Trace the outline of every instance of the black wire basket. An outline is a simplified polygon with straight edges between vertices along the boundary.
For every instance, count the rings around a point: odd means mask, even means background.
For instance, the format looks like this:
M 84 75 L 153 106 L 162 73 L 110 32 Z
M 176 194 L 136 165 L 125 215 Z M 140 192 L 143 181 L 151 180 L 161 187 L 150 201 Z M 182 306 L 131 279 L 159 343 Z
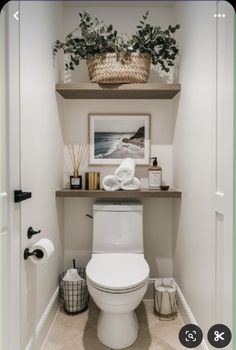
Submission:
M 63 278 L 67 272 L 65 271 L 59 275 L 59 281 L 60 299 L 62 306 L 67 314 L 74 315 L 80 313 L 84 311 L 88 308 L 89 294 L 86 282 L 86 275 L 84 266 L 79 268 L 77 268 L 78 274 L 84 279 L 79 281 L 63 281 Z

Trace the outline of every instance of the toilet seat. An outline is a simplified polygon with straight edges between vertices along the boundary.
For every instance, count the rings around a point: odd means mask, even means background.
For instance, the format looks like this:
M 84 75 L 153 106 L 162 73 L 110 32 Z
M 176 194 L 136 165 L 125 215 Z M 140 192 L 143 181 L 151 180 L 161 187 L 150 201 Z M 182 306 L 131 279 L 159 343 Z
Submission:
M 141 284 L 136 286 L 132 288 L 117 289 L 113 288 L 107 288 L 97 285 L 89 279 L 87 277 L 87 282 L 88 282 L 96 289 L 100 291 L 115 294 L 121 294 L 126 293 L 133 292 L 141 288 L 146 285 L 147 281 L 147 280 Z
M 146 284 L 149 278 L 149 266 L 144 258 L 143 254 L 117 253 L 105 253 L 103 254 L 93 254 L 92 258 L 89 262 L 86 268 L 86 275 L 87 281 L 97 289 L 105 292 L 114 293 L 126 293 L 134 291 L 140 288 Z

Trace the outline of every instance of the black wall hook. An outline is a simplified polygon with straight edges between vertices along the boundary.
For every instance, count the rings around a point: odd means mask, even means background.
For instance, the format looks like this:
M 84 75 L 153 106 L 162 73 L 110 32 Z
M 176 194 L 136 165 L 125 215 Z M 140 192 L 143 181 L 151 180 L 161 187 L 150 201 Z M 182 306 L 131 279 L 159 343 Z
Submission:
M 29 258 L 27 257 L 34 256 L 38 258 L 38 259 L 42 259 L 44 256 L 44 255 L 43 251 L 39 249 L 36 249 L 32 252 L 31 253 L 27 247 L 24 251 L 24 259 L 26 260 Z
M 38 234 L 42 231 L 41 230 L 35 231 L 34 231 L 32 227 L 29 227 L 27 233 L 28 238 L 31 239 L 33 235 Z
M 24 192 L 21 190 L 15 190 L 14 193 L 14 202 L 17 203 L 23 201 L 32 197 L 32 193 L 30 192 Z

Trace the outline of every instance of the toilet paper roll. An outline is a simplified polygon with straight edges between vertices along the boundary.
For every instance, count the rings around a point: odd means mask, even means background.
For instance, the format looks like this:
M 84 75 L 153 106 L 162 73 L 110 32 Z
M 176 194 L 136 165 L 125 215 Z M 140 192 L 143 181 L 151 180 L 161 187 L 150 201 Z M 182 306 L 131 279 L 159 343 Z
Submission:
M 162 279 L 157 279 L 154 284 L 155 290 L 155 304 L 157 309 L 156 310 L 160 315 L 165 316 L 171 315 L 176 313 L 176 292 L 177 288 L 176 284 L 173 279 L 169 278 L 170 279 L 166 278 Z
M 30 247 L 30 252 L 32 252 L 37 249 L 42 251 L 44 255 L 43 258 L 40 259 L 35 256 L 30 256 L 29 259 L 35 264 L 40 264 L 48 260 L 53 253 L 54 253 L 55 249 L 53 242 L 51 240 L 44 238 L 43 238 L 39 240 L 39 241 L 32 245 L 31 249 Z
M 158 304 L 159 306 L 159 310 L 158 310 L 161 315 L 170 315 L 175 312 L 176 312 L 176 289 L 172 288 L 174 287 L 169 287 L 161 286 L 156 289 L 157 306 Z

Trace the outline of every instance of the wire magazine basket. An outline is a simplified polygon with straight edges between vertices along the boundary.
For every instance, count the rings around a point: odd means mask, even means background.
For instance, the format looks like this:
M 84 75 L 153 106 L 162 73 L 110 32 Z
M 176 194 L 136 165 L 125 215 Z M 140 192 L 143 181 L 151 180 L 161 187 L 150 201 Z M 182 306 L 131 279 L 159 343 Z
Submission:
M 85 267 L 77 268 L 78 274 L 84 279 L 79 281 L 63 281 L 63 278 L 67 272 L 65 271 L 59 275 L 59 279 L 60 299 L 61 303 L 64 309 L 67 314 L 74 315 L 84 311 L 88 308 L 89 294 L 85 278 L 86 278 Z

